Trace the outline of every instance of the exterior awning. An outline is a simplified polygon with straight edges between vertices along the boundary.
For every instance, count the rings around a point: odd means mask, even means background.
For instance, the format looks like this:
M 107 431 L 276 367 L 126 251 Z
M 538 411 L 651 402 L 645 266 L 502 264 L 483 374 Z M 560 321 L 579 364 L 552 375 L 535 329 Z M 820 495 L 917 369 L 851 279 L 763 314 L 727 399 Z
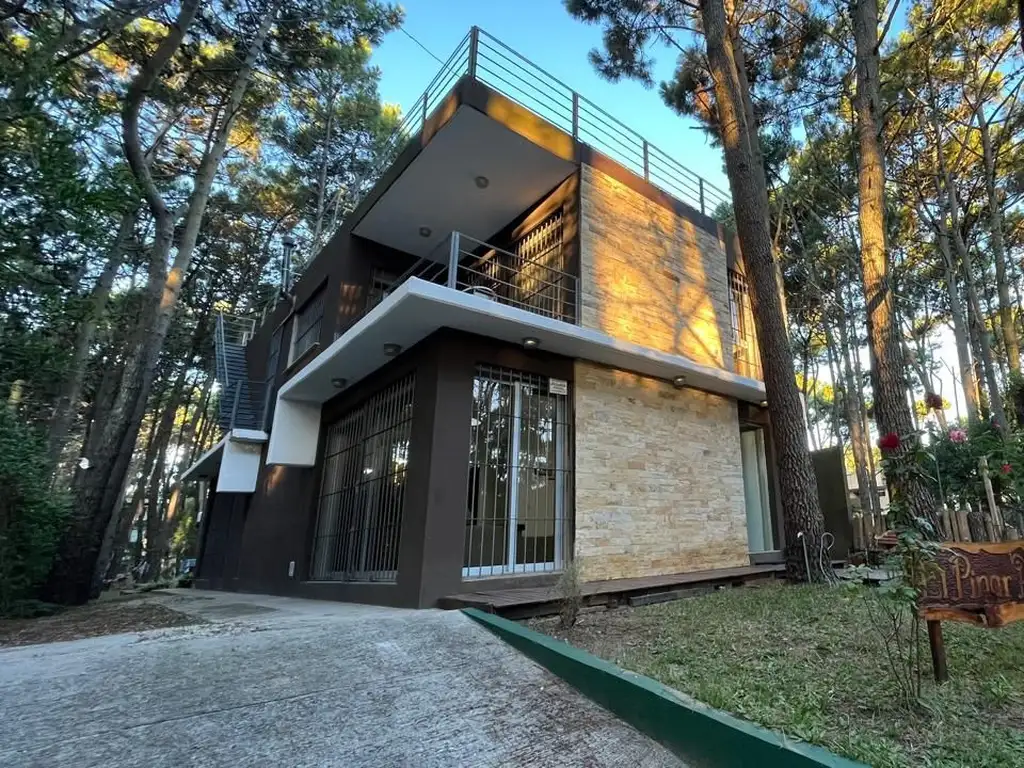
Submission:
M 268 439 L 267 433 L 259 430 L 233 429 L 224 438 L 205 453 L 178 478 L 181 483 L 217 477 L 215 491 L 227 493 L 251 493 L 255 491 L 263 448 Z
M 407 349 L 441 328 L 452 328 L 520 345 L 526 337 L 538 339 L 541 350 L 670 381 L 679 376 L 685 377 L 687 386 L 758 404 L 766 398 L 763 383 L 726 370 L 700 364 L 684 356 L 666 353 L 612 337 L 605 333 L 547 317 L 448 287 L 411 277 L 280 388 L 270 438 L 267 463 L 300 466 L 314 466 L 319 435 L 320 405 L 337 394 L 336 379 L 345 379 L 348 386 L 365 377 L 391 360 L 383 351 L 384 344 L 398 344 Z

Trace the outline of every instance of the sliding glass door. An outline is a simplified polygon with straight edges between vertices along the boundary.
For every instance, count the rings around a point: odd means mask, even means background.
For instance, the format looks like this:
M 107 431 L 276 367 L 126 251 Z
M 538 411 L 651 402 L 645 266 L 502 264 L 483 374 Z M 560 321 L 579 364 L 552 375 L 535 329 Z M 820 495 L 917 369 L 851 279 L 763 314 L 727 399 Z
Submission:
M 464 576 L 487 576 L 560 570 L 561 566 L 570 468 L 567 421 L 568 384 L 538 376 L 481 365 L 474 380 L 464 563 Z

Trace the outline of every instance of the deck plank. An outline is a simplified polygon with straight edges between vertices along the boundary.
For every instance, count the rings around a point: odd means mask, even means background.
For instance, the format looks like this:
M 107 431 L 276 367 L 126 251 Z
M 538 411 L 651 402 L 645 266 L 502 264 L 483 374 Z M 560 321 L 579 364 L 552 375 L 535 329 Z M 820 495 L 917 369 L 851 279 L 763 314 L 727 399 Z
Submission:
M 585 582 L 580 589 L 585 599 L 603 596 L 624 598 L 641 594 L 703 584 L 728 583 L 771 576 L 783 572 L 786 568 L 781 564 L 762 564 L 756 565 L 653 576 Z M 529 609 L 555 603 L 562 598 L 557 586 L 544 586 L 498 589 L 490 590 L 483 588 L 447 596 L 440 601 L 441 608 L 475 607 L 487 611 L 500 613 L 512 609 Z

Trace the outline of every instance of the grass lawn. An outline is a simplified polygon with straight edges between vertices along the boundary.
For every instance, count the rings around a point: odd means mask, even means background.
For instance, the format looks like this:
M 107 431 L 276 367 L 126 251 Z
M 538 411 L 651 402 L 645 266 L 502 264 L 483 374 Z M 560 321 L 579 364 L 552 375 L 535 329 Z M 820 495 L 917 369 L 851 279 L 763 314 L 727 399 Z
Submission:
M 996 631 L 948 622 L 943 623 L 951 680 L 943 686 L 933 685 L 926 636 L 923 641 L 926 710 L 912 714 L 900 705 L 900 698 L 890 678 L 881 639 L 870 620 L 865 600 L 839 588 L 774 585 L 718 591 L 709 595 L 639 608 L 584 614 L 569 633 L 559 630 L 556 619 L 533 620 L 531 626 L 639 673 L 645 674 L 711 705 L 875 766 L 968 766 L 972 768 L 1024 766 L 1024 621 Z

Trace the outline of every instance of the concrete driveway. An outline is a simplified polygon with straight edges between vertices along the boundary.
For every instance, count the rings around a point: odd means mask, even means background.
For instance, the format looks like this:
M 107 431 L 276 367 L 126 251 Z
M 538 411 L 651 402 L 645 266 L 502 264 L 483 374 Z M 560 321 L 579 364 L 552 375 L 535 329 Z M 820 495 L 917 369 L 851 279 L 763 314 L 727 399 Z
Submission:
M 212 592 L 185 592 L 158 598 L 171 607 L 201 616 L 213 623 L 191 627 L 0 650 L 0 766 L 147 766 L 487 766 L 680 766 L 672 754 L 571 689 L 457 612 L 402 610 Z

